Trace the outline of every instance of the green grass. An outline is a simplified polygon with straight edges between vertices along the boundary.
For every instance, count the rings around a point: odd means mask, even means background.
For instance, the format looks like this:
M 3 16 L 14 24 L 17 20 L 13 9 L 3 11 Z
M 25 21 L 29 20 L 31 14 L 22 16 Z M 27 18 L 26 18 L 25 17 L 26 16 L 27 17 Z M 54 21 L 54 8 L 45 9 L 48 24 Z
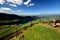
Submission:
M 40 26 L 39 25 L 31 28 L 31 29 L 28 29 L 28 30 L 27 29 L 25 33 L 23 33 L 25 37 L 23 38 L 21 37 L 21 40 L 60 40 L 60 35 L 56 32 L 56 30 L 53 30 L 48 28 L 44 28 L 44 27 L 42 27 L 42 25 Z M 15 25 L 10 26 L 9 24 L 8 26 L 3 26 L 3 27 L 0 27 L 0 38 L 1 38 L 7 35 L 16 31 L 16 26 Z M 29 26 L 30 25 L 30 23 L 32 23 L 35 24 L 41 21 L 43 22 L 44 21 L 44 22 L 50 21 L 50 19 L 38 19 L 31 22 L 27 22 L 28 23 L 22 24 L 20 26 L 18 26 L 19 27 L 19 30 L 22 30 L 25 26 Z M 52 20 L 52 19 L 51 19 Z M 5 23 L 5 22 L 4 22 Z M 17 40 L 17 39 L 16 40 Z
M 0 23 L 5 23 L 10 22 L 14 22 L 19 21 L 17 19 L 15 20 L 0 20 Z
M 10 26 L 12 25 L 9 25 L 5 26 L 0 26 L 0 38 L 1 38 L 12 33 L 16 31 L 16 26 L 14 25 Z M 30 25 L 29 21 L 28 23 L 22 24 L 19 26 L 18 25 L 20 31 L 21 30 L 26 26 L 29 26 Z
M 60 35 L 56 32 L 57 31 L 52 29 L 41 27 L 43 26 L 34 26 L 36 27 L 32 27 L 32 28 L 25 31 L 26 32 L 22 34 L 24 34 L 24 39 L 22 36 L 20 40 L 60 40 Z
M 3 28 L 1 30 L 1 26 L 0 28 L 0 38 L 1 38 L 11 33 L 16 31 L 16 28 L 11 27 Z

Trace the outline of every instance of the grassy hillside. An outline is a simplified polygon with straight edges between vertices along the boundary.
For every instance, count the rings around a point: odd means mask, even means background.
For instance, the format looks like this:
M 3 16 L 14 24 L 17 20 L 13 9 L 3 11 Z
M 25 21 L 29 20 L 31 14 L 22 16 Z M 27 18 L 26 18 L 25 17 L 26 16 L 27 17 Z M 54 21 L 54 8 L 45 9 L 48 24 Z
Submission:
M 17 31 L 16 27 L 18 26 L 15 25 L 6 25 L 4 26 L 0 26 L 0 38 L 1 38 L 14 32 Z M 28 21 L 27 23 L 19 25 L 18 25 L 19 30 L 22 30 L 24 27 L 29 25 L 30 23 Z
M 0 23 L 4 23 L 11 22 L 15 22 L 19 20 L 0 20 Z
M 9 40 L 60 40 L 60 33 L 57 32 L 56 29 L 53 29 L 47 28 L 41 25 L 36 25 L 28 29 L 21 34 L 17 37 L 15 37 Z
M 19 35 L 19 37 L 16 38 L 16 36 L 10 40 L 19 40 L 20 39 L 20 40 L 60 40 L 60 33 L 59 34 L 56 32 L 56 30 L 53 29 L 50 29 L 50 28 L 45 28 L 45 27 L 43 27 L 43 25 L 44 23 L 43 22 L 49 22 L 52 21 L 53 18 L 50 18 L 48 19 L 48 18 L 41 18 L 41 19 L 33 20 L 34 21 L 26 22 L 26 23 L 20 25 L 17 25 L 17 26 L 16 25 L 5 25 L 5 26 L 0 26 L 0 38 L 5 37 L 6 35 L 9 35 L 9 34 L 16 32 L 16 28 L 18 26 L 19 30 L 21 30 L 24 29 L 24 27 L 29 27 L 29 29 L 26 30 L 26 31 L 24 31 L 24 33 L 23 33 L 24 37 L 22 35 L 21 36 Z M 33 24 L 33 25 L 39 24 L 39 23 L 42 24 L 42 25 L 33 26 L 32 28 L 30 28 L 30 25 Z M 9 20 L 8 21 L 4 21 L 4 20 L 0 21 L 2 23 L 10 22 Z M 12 21 L 13 22 L 13 21 L 17 21 L 17 20 L 14 20 Z M 50 27 L 48 24 L 46 26 L 49 26 Z M 4 21 L 4 22 L 3 21 Z M 46 24 L 46 23 L 45 23 Z
M 24 35 L 24 39 L 22 36 L 20 40 L 60 40 L 60 35 L 56 32 L 57 31 L 52 29 L 41 27 L 43 26 L 35 26 L 27 30 L 23 33 Z

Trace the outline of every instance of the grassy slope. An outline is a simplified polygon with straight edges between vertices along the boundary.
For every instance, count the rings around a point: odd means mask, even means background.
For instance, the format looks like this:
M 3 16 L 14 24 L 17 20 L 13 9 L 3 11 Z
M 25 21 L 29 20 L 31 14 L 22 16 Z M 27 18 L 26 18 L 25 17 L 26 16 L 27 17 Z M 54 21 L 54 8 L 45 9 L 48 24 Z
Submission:
M 24 34 L 24 38 L 20 37 L 22 38 L 19 40 L 60 40 L 60 35 L 55 31 L 57 30 L 48 29 L 50 28 L 45 28 L 41 26 L 34 26 L 36 27 L 32 27 L 31 29 L 26 30 Z
M 59 36 L 56 32 L 56 30 L 52 30 L 48 28 L 45 28 L 39 25 L 40 26 L 33 27 L 30 29 L 26 30 L 24 34 L 25 36 L 23 39 L 21 36 L 21 40 L 60 40 L 60 34 Z M 14 25 L 10 27 L 2 27 L 4 28 L 0 27 L 0 37 L 3 37 L 5 35 L 6 37 L 6 35 L 11 33 L 12 32 L 16 31 L 16 29 Z M 21 29 L 22 29 L 26 26 L 30 24 L 30 22 L 23 24 L 18 27 Z M 39 21 L 34 21 L 32 22 L 33 24 L 38 22 Z M 17 40 L 16 38 L 15 40 Z M 14 28 L 13 29 L 13 27 L 14 27 Z M 4 32 L 5 32 L 5 33 L 4 34 Z
M 15 22 L 19 20 L 0 20 L 0 23 L 4 23 L 11 22 Z
M 16 26 L 14 25 L 10 26 L 9 25 L 5 26 L 0 26 L 0 38 L 5 36 L 16 31 Z M 23 29 L 24 27 L 30 24 L 29 22 L 24 24 L 23 24 L 17 27 L 19 27 L 19 30 Z

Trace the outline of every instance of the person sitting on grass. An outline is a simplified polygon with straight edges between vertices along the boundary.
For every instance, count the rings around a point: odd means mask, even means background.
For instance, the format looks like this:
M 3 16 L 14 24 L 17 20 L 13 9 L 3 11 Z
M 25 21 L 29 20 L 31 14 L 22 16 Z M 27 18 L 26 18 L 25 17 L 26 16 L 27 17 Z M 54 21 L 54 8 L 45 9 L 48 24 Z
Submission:
M 53 26 L 56 27 L 56 26 L 57 21 L 55 17 L 53 20 Z

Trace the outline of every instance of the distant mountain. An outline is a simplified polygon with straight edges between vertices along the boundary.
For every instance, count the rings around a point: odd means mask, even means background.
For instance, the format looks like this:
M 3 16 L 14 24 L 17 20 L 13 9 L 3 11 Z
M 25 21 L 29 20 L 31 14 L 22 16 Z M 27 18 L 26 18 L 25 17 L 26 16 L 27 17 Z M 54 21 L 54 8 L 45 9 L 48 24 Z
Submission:
M 0 20 L 12 20 L 21 18 L 23 18 L 17 15 L 12 14 L 0 13 Z
M 26 19 L 31 18 L 35 18 L 35 16 L 21 16 L 13 14 L 12 14 L 0 13 L 0 20 L 10 20 L 21 19 L 28 18 Z
M 27 22 L 30 21 L 37 19 L 36 16 L 20 16 L 13 14 L 0 13 L 0 19 L 1 23 L 0 21 L 0 26 L 4 25 L 8 25 L 17 24 L 22 24 Z M 15 20 L 18 19 L 17 21 L 13 21 L 11 20 Z M 9 20 L 9 22 L 6 21 Z M 2 22 L 2 20 L 3 20 L 3 21 Z

